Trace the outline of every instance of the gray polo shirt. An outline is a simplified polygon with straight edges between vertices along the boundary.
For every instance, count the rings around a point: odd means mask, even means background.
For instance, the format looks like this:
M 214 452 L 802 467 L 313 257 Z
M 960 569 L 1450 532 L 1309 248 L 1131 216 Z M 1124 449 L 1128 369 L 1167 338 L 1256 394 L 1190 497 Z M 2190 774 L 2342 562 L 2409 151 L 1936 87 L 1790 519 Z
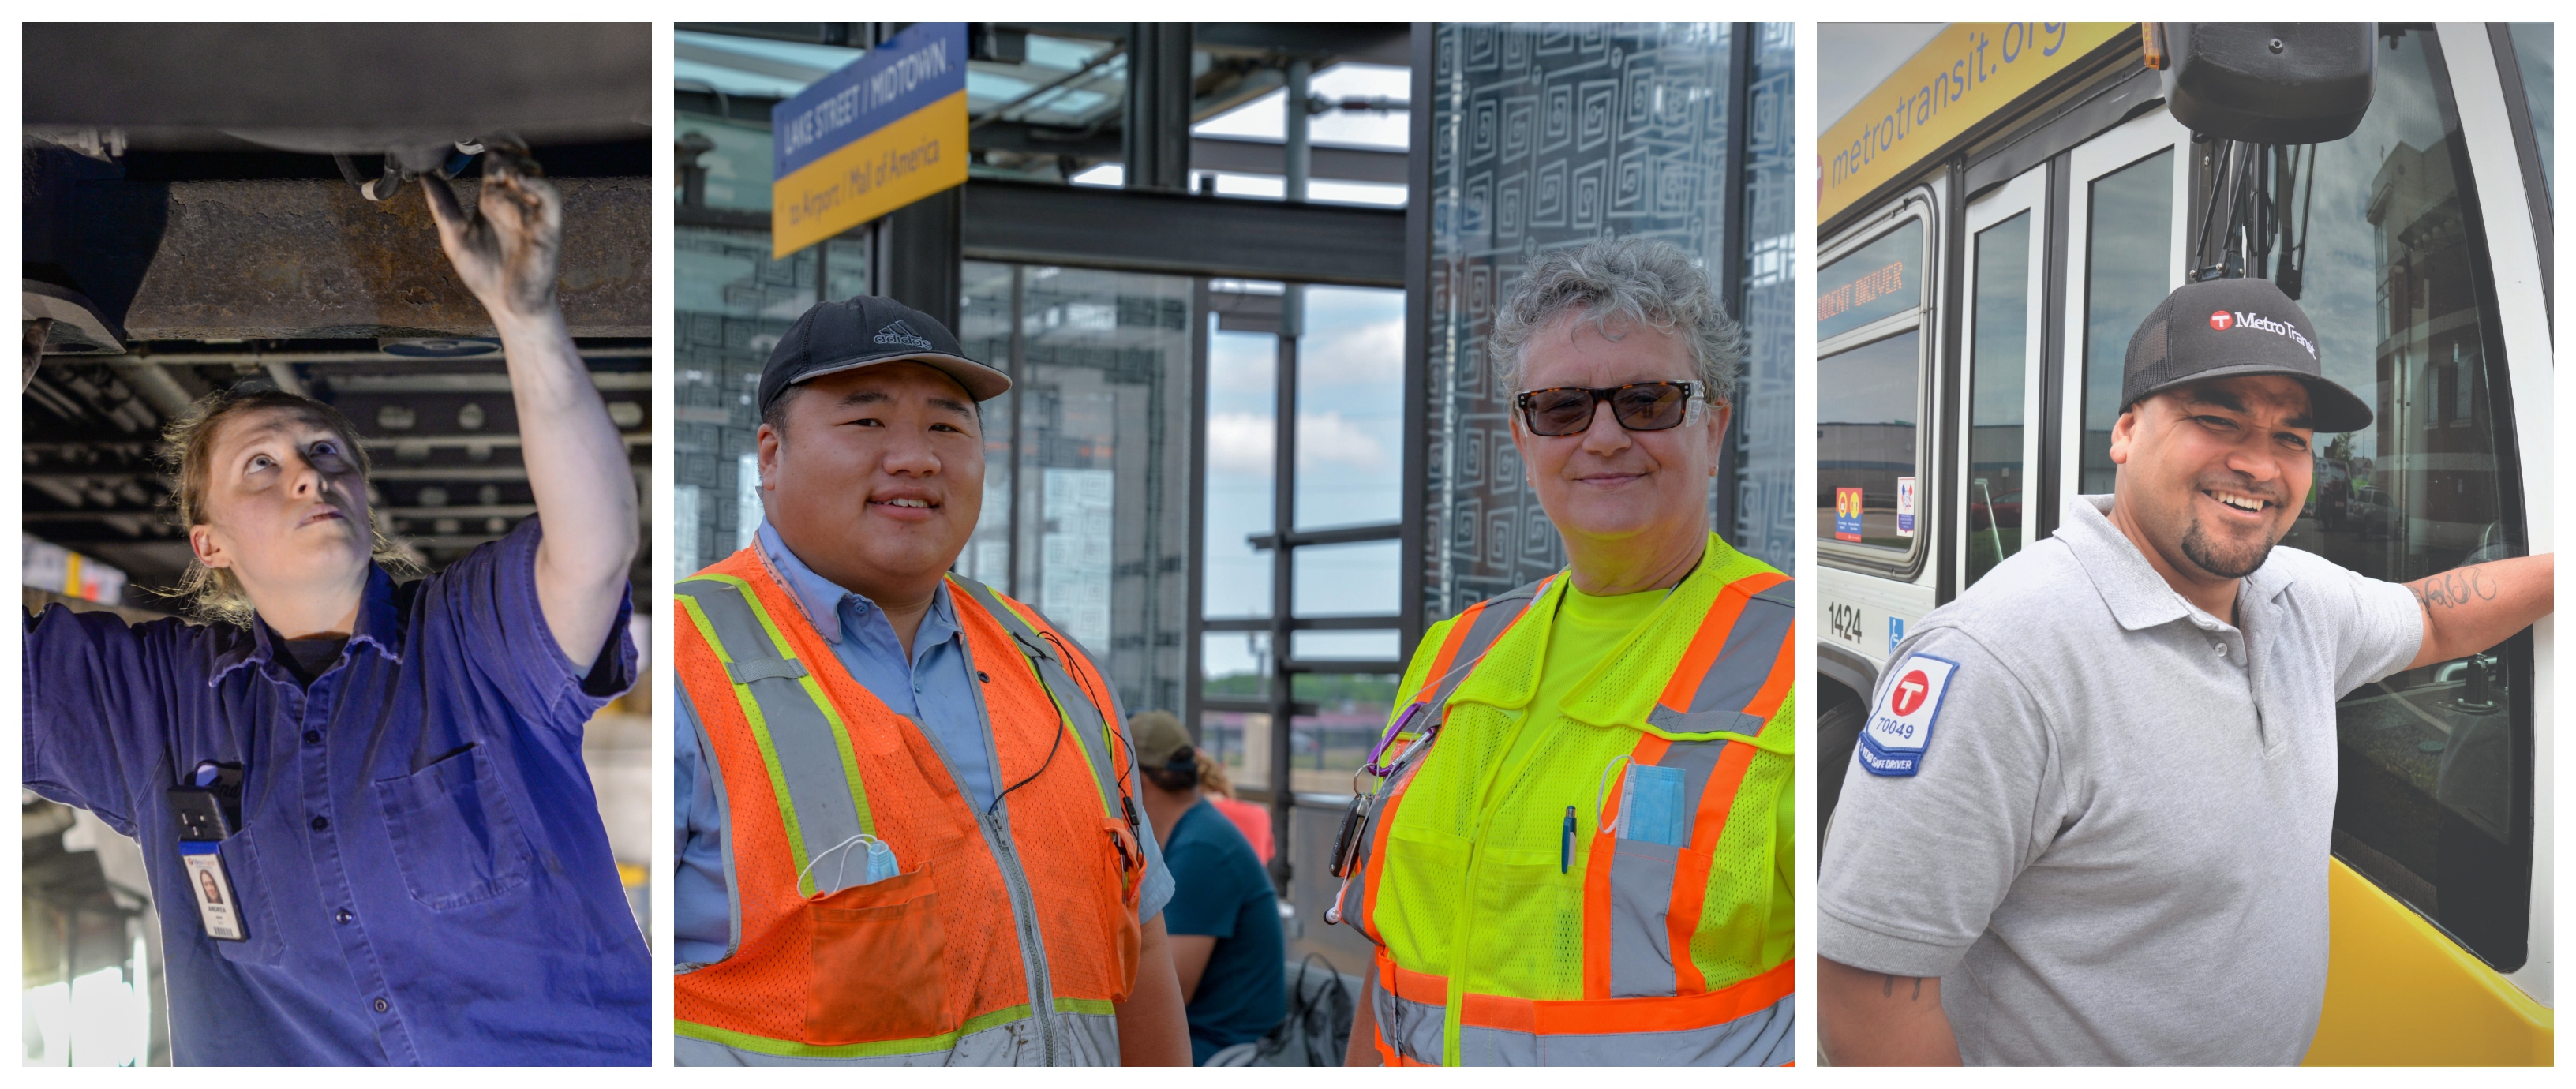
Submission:
M 2302 1059 L 2316 1028 L 2327 974 L 2329 839 L 2337 785 L 2336 699 L 2407 665 L 2423 638 L 2420 605 L 2404 587 L 2362 577 L 2303 551 L 2279 547 L 2240 587 L 2235 627 L 2196 608 L 2175 593 L 2106 517 L 2111 496 L 2071 499 L 2056 535 L 2029 546 L 1914 628 L 1872 698 L 1870 740 L 1848 770 L 1819 868 L 1819 955 L 1869 971 L 1942 978 L 1942 1002 L 1969 1064 L 2290 1064 Z

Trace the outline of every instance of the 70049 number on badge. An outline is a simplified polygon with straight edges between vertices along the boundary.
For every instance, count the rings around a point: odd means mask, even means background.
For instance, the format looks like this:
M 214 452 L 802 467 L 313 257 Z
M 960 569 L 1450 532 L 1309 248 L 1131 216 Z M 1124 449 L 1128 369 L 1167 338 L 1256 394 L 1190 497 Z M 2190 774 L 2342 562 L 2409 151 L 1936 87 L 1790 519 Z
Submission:
M 1922 654 L 1911 655 L 1891 672 L 1894 678 L 1870 712 L 1868 724 L 1861 735 L 1857 758 L 1869 773 L 1884 776 L 1913 776 L 1919 771 L 1949 682 L 1958 667 L 1954 662 Z

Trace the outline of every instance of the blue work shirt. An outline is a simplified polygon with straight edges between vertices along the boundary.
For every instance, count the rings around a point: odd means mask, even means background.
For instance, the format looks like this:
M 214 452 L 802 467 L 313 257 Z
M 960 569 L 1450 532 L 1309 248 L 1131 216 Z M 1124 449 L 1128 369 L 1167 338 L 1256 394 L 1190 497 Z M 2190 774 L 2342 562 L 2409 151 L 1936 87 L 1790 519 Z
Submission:
M 888 618 L 873 602 L 814 573 L 764 522 L 756 542 L 853 679 L 893 711 L 921 727 L 948 757 L 963 793 L 989 808 L 995 793 L 989 752 L 963 639 L 946 581 L 942 581 L 913 641 L 914 653 L 908 660 Z M 730 891 L 723 838 L 724 804 L 717 795 L 719 775 L 700 773 L 706 762 L 694 706 L 683 690 L 675 719 L 675 800 L 674 951 L 677 964 L 705 964 L 724 959 L 733 942 Z M 1139 900 L 1139 922 L 1153 920 L 1172 895 L 1173 884 L 1148 822 L 1138 832 L 1147 863 Z M 892 845 L 903 869 L 913 869 L 918 862 L 898 843 Z
M 197 626 L 173 619 L 132 626 L 112 614 L 51 607 L 28 621 L 24 654 L 24 779 L 36 793 L 91 812 L 141 845 L 163 929 L 173 1057 L 180 1064 L 644 1064 L 650 1060 L 650 961 L 625 898 L 582 755 L 582 730 L 594 711 L 635 681 L 636 649 L 627 634 L 627 602 L 587 677 L 557 645 L 540 608 L 533 569 L 541 526 L 535 517 L 428 578 L 400 585 L 373 567 L 351 638 L 308 690 L 289 672 L 278 635 L 267 627 Z M 248 940 L 219 942 L 206 934 L 182 863 L 168 793 L 203 760 L 242 766 L 241 825 L 219 848 Z
M 1239 829 L 1203 797 L 1175 820 L 1166 851 L 1177 890 L 1165 914 L 1169 934 L 1213 937 L 1215 943 L 1186 1007 L 1194 1064 L 1203 1065 L 1218 1050 L 1263 1038 L 1286 1017 L 1285 946 L 1274 889 L 1269 876 Z

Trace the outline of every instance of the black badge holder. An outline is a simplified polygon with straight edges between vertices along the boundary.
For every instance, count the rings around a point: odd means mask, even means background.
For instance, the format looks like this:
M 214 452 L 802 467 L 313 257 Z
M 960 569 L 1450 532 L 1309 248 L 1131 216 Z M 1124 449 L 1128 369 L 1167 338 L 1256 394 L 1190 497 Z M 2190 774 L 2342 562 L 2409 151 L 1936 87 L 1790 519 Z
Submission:
M 167 790 L 176 821 L 178 845 L 190 891 L 199 908 L 201 921 L 208 936 L 221 941 L 243 941 L 248 938 L 244 917 L 218 847 L 240 827 L 240 796 L 244 770 L 238 765 L 227 765 L 203 761 L 191 772 L 190 783 Z

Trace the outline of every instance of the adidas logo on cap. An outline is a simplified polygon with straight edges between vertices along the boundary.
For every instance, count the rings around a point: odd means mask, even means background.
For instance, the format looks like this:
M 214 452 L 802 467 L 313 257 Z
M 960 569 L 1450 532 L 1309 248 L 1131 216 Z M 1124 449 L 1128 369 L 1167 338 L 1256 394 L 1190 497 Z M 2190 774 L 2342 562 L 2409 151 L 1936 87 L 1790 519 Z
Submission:
M 926 351 L 935 350 L 935 346 L 910 328 L 906 322 L 899 319 L 880 329 L 873 337 L 875 343 L 886 345 L 900 345 Z

